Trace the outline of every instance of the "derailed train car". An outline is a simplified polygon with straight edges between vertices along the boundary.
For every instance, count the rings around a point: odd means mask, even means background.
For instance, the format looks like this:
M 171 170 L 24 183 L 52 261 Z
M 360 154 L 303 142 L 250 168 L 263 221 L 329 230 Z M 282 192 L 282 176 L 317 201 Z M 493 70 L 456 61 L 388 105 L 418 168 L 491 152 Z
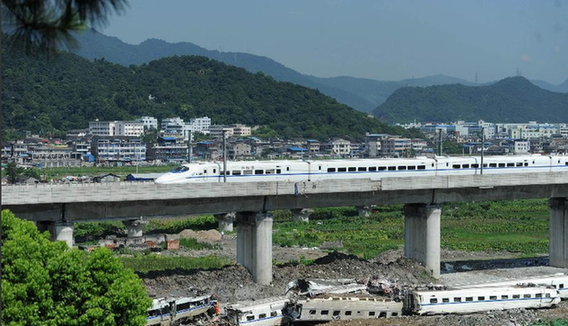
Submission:
M 189 297 L 173 299 L 157 299 L 153 300 L 153 306 L 148 310 L 147 325 L 152 326 L 157 325 L 161 326 L 178 325 L 183 322 L 189 321 L 206 314 L 211 315 L 219 313 L 218 302 L 211 296 L 202 296 L 200 297 Z
M 560 301 L 560 297 L 558 291 L 554 288 L 543 286 L 503 286 L 499 287 L 470 288 L 451 290 L 434 291 L 430 290 L 422 291 L 411 291 L 406 295 L 404 308 L 405 312 L 409 314 L 427 315 L 440 314 L 464 314 L 481 312 L 495 310 L 504 310 L 520 308 L 530 309 L 549 308 L 557 305 Z
M 325 322 L 335 320 L 342 320 L 365 319 L 384 318 L 400 316 L 402 313 L 403 303 L 386 298 L 363 294 L 327 294 L 304 300 L 299 300 L 298 305 L 300 314 L 298 320 L 304 322 Z
M 228 322 L 234 325 L 261 326 L 272 326 L 287 325 L 298 317 L 297 307 L 291 300 L 285 297 L 277 297 L 235 304 L 225 307 L 225 317 Z

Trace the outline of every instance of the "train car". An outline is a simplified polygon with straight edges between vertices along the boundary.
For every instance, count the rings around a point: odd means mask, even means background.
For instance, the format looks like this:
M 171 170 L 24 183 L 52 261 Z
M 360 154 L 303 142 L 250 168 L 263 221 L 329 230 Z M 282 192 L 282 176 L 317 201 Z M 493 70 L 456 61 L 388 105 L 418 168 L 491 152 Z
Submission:
M 467 284 L 462 286 L 458 286 L 455 288 L 475 288 L 484 287 L 507 286 L 512 286 L 520 284 L 531 284 L 544 285 L 552 287 L 556 289 L 559 293 L 560 298 L 564 300 L 568 298 L 568 275 L 562 273 L 558 273 L 558 274 L 536 277 L 518 279 L 502 281 L 493 282 L 489 282 L 474 284 Z
M 295 314 L 295 310 L 292 306 L 290 300 L 284 297 L 280 297 L 276 298 L 271 298 L 230 305 L 225 308 L 225 316 L 231 324 L 236 325 L 259 326 L 271 326 L 286 325 L 294 319 Z
M 402 313 L 403 303 L 394 301 L 389 298 L 382 298 L 370 295 L 356 294 L 328 294 L 305 300 L 298 300 L 300 315 L 297 321 L 304 322 L 326 322 L 334 320 L 372 319 L 379 318 L 384 318 L 400 316 Z
M 313 181 L 336 179 L 366 179 L 379 180 L 386 177 L 397 177 L 443 175 L 473 175 L 481 173 L 481 162 L 479 157 L 438 157 L 434 158 L 418 157 L 403 159 L 398 158 L 382 159 L 329 160 L 313 161 L 253 161 L 227 162 L 227 172 L 223 171 L 223 164 L 218 162 L 205 162 L 185 164 L 157 178 L 155 182 L 159 184 L 214 182 L 223 182 L 225 178 L 229 182 L 286 181 L 292 182 Z M 561 171 L 568 171 L 568 156 L 554 156 L 526 155 L 524 156 L 489 156 L 484 159 L 483 166 L 483 174 L 526 173 Z
M 218 302 L 211 296 L 203 296 L 199 297 L 189 297 L 174 299 L 154 299 L 152 307 L 148 310 L 147 325 L 151 326 L 157 325 L 161 326 L 166 326 L 179 324 L 193 319 L 198 316 L 202 316 L 206 314 L 214 314 L 218 308 Z
M 503 310 L 519 308 L 547 308 L 557 305 L 560 301 L 560 297 L 556 289 L 543 286 L 530 287 L 526 286 L 504 286 L 500 287 L 468 288 L 452 290 L 430 291 L 412 291 L 406 296 L 404 309 L 408 313 L 422 315 L 445 314 L 464 314 L 495 310 Z

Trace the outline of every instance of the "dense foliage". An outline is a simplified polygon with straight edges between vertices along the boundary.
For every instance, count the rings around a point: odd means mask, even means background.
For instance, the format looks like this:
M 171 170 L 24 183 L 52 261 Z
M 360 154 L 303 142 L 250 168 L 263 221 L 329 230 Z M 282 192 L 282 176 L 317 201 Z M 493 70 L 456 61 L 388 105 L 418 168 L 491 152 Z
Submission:
M 367 132 L 399 133 L 404 131 L 389 126 L 339 103 L 315 90 L 287 83 L 277 82 L 261 73 L 254 74 L 202 57 L 185 56 L 165 58 L 142 65 L 125 67 L 102 60 L 91 62 L 72 54 L 62 53 L 55 58 L 35 57 L 26 56 L 18 47 L 7 48 L 4 36 L 2 75 L 3 84 L 2 99 L 2 129 L 28 130 L 46 135 L 57 135 L 74 128 L 87 128 L 89 119 L 114 120 L 130 119 L 144 115 L 162 118 L 177 116 L 187 119 L 198 116 L 209 116 L 215 124 L 240 123 L 251 125 L 265 125 L 276 131 L 280 136 L 322 138 L 347 135 L 360 138 Z
M 48 233 L 40 233 L 32 222 L 20 220 L 8 211 L 2 211 L 1 225 L 2 253 L 1 261 L 2 269 L 2 315 L 1 320 L 3 325 L 102 325 L 106 326 L 123 325 L 141 326 L 146 324 L 146 310 L 151 304 L 141 280 L 130 270 L 124 268 L 108 249 L 97 249 L 88 255 L 76 249 L 68 249 L 64 242 L 50 242 Z
M 458 85 L 433 86 L 424 88 L 416 87 L 407 87 L 399 89 L 390 96 L 387 101 L 374 111 L 375 116 L 382 119 L 399 122 L 410 122 L 414 120 L 425 121 L 454 121 L 459 120 L 476 121 L 481 119 L 494 122 L 524 122 L 529 121 L 568 122 L 568 94 L 551 92 L 537 87 L 523 77 L 509 77 L 489 86 L 482 86 L 474 87 Z

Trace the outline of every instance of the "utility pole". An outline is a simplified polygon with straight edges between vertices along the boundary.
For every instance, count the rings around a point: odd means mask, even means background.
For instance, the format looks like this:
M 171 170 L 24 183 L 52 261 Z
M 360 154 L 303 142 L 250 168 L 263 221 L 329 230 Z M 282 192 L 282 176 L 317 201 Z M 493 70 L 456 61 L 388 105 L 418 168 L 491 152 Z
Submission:
M 482 134 L 481 136 L 482 140 L 481 156 L 480 172 L 481 176 L 483 173 L 484 156 L 485 138 L 484 127 L 481 128 Z
M 190 163 L 192 162 L 192 151 L 193 135 L 193 131 L 191 131 L 189 132 L 188 143 L 188 156 L 187 160 L 189 164 Z
M 228 130 L 223 130 L 223 182 L 226 183 L 227 167 L 227 163 L 226 146 L 226 131 Z
M 444 155 L 443 154 L 443 150 L 442 133 L 442 129 L 440 129 L 439 132 L 439 148 L 440 156 Z

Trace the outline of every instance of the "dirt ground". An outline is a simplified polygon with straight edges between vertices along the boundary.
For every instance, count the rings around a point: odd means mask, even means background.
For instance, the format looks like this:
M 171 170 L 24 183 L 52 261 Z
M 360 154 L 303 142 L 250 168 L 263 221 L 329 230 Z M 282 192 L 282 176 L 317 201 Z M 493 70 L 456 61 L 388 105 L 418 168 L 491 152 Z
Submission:
M 142 276 L 150 297 L 190 296 L 215 293 L 223 304 L 284 295 L 287 284 L 295 279 L 365 279 L 372 276 L 397 281 L 404 284 L 421 285 L 431 283 L 454 285 L 537 275 L 544 275 L 568 271 L 547 267 L 548 261 L 546 257 L 519 259 L 515 253 L 466 252 L 442 250 L 442 276 L 440 280 L 432 279 L 421 265 L 403 257 L 403 249 L 386 252 L 370 261 L 360 259 L 355 256 L 334 252 L 329 254 L 316 248 L 287 248 L 273 247 L 274 259 L 281 263 L 299 260 L 301 257 L 316 260 L 313 265 L 285 264 L 273 267 L 273 282 L 269 285 L 259 285 L 253 282 L 251 275 L 243 266 L 235 265 L 216 270 L 175 271 L 155 272 Z M 526 325 L 530 323 L 568 317 L 568 302 L 563 302 L 558 308 L 535 310 L 514 310 L 465 315 L 454 315 L 427 317 L 410 316 L 397 318 L 354 321 L 333 321 L 331 325 L 359 326 L 370 325 L 374 326 L 385 325 L 393 326 L 428 325 L 454 326 L 459 325 Z M 221 255 L 236 261 L 236 235 L 232 234 L 212 242 L 220 244 L 221 249 L 177 252 L 176 255 L 200 256 L 211 255 Z

